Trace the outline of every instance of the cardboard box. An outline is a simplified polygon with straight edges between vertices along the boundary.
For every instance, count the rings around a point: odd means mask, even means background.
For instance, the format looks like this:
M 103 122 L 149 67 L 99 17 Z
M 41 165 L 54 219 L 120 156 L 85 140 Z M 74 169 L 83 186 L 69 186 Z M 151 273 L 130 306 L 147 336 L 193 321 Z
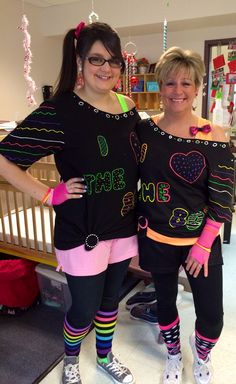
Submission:
M 40 291 L 41 300 L 43 304 L 50 306 L 65 312 L 68 310 L 71 304 L 71 297 L 67 283 L 64 273 L 58 272 L 55 271 L 55 268 L 42 264 L 38 264 L 35 269 L 37 274 Z

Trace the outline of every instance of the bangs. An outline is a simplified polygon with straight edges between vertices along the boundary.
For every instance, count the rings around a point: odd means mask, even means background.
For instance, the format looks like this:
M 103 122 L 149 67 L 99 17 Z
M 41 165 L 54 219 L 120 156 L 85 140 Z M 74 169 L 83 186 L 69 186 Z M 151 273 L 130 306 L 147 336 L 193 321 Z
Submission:
M 164 67 L 161 76 L 164 82 L 169 78 L 173 76 L 174 77 L 180 73 L 183 72 L 186 74 L 186 78 L 190 79 L 191 81 L 195 82 L 195 72 L 192 66 L 189 65 L 182 62 L 177 62 L 173 63 L 170 63 L 170 65 L 165 67 L 165 70 Z

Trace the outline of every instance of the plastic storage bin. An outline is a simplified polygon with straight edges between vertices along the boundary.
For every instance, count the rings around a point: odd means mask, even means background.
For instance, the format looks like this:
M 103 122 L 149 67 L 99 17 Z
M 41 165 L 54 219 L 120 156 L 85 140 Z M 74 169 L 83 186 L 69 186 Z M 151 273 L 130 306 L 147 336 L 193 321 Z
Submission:
M 67 283 L 66 278 L 64 274 L 60 272 L 56 272 L 54 268 L 43 264 L 38 264 L 35 269 L 37 274 L 39 284 L 40 292 L 41 299 L 43 304 L 56 308 L 64 312 L 68 310 L 71 304 L 71 297 Z

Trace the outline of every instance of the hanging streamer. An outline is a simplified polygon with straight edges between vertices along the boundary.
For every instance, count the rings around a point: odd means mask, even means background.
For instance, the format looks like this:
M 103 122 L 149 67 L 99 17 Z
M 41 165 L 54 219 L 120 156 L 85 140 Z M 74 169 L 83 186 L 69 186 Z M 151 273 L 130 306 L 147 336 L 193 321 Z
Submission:
M 20 27 L 17 27 L 23 32 L 24 36 L 23 45 L 25 54 L 24 57 L 24 77 L 27 83 L 28 87 L 27 93 L 26 96 L 28 103 L 29 106 L 33 105 L 37 105 L 33 95 L 37 88 L 34 81 L 30 76 L 31 67 L 32 59 L 32 53 L 30 49 L 31 39 L 30 35 L 27 30 L 29 23 L 27 18 L 24 14 L 22 18 L 22 23 Z
M 165 18 L 163 28 L 163 51 L 164 53 L 167 49 L 167 21 Z

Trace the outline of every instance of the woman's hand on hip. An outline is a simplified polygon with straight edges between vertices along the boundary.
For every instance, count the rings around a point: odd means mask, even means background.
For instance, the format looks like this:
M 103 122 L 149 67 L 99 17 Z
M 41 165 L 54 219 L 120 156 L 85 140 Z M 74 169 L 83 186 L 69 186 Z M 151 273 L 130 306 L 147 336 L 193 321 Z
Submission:
M 84 179 L 82 178 L 71 178 L 65 183 L 67 191 L 68 199 L 82 198 L 84 193 L 88 192 L 87 191 L 87 187 L 84 183 Z
M 82 178 L 71 178 L 66 182 L 62 182 L 59 184 L 53 189 L 52 188 L 47 201 L 47 204 L 52 205 L 59 205 L 69 199 L 75 199 L 82 198 L 84 193 L 86 193 L 87 189 L 87 186 L 83 183 L 84 179 Z

